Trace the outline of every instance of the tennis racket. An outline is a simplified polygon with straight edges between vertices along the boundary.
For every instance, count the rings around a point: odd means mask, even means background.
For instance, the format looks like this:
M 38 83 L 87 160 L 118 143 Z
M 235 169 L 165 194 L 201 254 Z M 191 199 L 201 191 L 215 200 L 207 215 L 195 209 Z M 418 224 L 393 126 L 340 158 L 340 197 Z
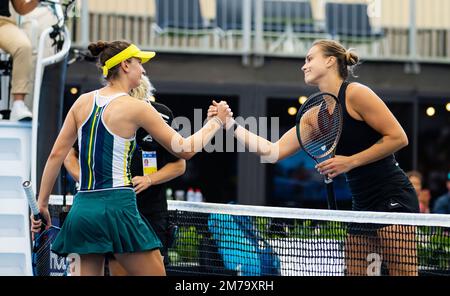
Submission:
M 60 228 L 52 225 L 46 230 L 47 222 L 41 215 L 31 186 L 31 182 L 25 181 L 23 184 L 23 188 L 25 192 L 27 199 L 29 205 L 35 220 L 42 219 L 42 225 L 40 233 L 35 233 L 32 252 L 32 263 L 33 275 L 38 276 L 64 276 L 68 275 L 69 265 L 67 259 L 52 252 L 51 249 L 52 244 L 59 232 Z
M 343 123 L 342 107 L 337 97 L 329 93 L 320 92 L 309 96 L 305 103 L 301 107 L 296 116 L 296 132 L 298 140 L 302 149 L 318 164 L 322 161 L 335 156 L 336 148 L 341 135 Z M 336 201 L 333 186 L 333 180 L 325 175 L 324 180 L 327 190 L 327 200 L 329 209 L 337 209 Z
M 67 205 L 66 193 L 67 183 L 67 171 L 63 166 L 62 171 L 62 177 L 63 189 L 63 193 L 62 198 L 63 196 L 63 201 L 61 209 L 61 211 L 59 214 L 59 225 L 61 225 L 62 226 L 68 214 L 70 208 L 71 207 Z

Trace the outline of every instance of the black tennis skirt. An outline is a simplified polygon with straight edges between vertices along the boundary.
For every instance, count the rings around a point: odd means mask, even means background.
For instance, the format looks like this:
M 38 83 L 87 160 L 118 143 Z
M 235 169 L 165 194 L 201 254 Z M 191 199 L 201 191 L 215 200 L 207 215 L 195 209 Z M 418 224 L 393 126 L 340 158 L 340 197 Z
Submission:
M 419 213 L 419 201 L 415 190 L 404 172 L 393 158 L 388 158 L 374 164 L 363 171 L 359 171 L 358 174 L 348 174 L 347 179 L 352 193 L 353 203 L 352 210 L 359 211 L 390 212 L 413 213 Z M 377 230 L 389 226 L 384 224 L 363 224 L 351 223 L 349 226 L 349 233 L 375 235 Z

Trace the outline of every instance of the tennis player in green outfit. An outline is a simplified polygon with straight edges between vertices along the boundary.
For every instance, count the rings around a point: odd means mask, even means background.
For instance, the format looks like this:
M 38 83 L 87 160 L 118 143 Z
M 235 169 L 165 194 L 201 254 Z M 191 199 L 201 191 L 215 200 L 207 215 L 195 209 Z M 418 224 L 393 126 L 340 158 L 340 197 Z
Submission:
M 144 129 L 139 128 L 136 134 L 136 140 L 137 146 L 131 160 L 130 168 L 132 176 L 132 181 L 137 197 L 137 203 L 138 209 L 141 214 L 150 224 L 157 235 L 163 246 L 161 253 L 164 257 L 164 263 L 166 267 L 169 263 L 168 252 L 169 245 L 172 239 L 171 232 L 171 227 L 169 226 L 168 207 L 165 192 L 167 182 L 185 173 L 186 161 L 174 156 L 153 139 Z M 167 124 L 173 127 L 174 116 L 171 110 L 165 105 L 152 101 L 154 89 L 147 76 L 143 75 L 139 86 L 130 91 L 130 95 L 137 99 L 146 101 L 156 109 Z M 78 143 L 76 143 L 66 158 L 64 164 L 67 171 L 77 183 L 81 180 L 79 178 L 80 172 Z M 107 256 L 109 269 L 109 274 L 115 276 L 123 276 L 128 274 L 112 256 Z M 145 164 L 145 160 L 149 160 L 143 156 L 150 153 L 154 156 L 151 163 L 155 166 L 150 168 L 153 172 L 146 174 L 149 169 Z
M 166 275 L 160 251 L 162 245 L 152 228 L 140 217 L 136 204 L 136 195 L 132 186 L 130 170 L 130 163 L 135 145 L 135 134 L 139 126 L 143 128 L 164 147 L 180 158 L 189 159 L 204 147 L 223 126 L 226 120 L 233 116 L 227 102 L 221 102 L 218 107 L 218 114 L 196 133 L 185 139 L 167 124 L 150 104 L 128 96 L 129 91 L 139 85 L 141 77 L 145 72 L 142 64 L 154 57 L 155 52 L 143 52 L 134 45 L 124 41 L 100 42 L 89 44 L 89 49 L 93 55 L 98 57 L 107 85 L 100 89 L 80 96 L 69 111 L 48 159 L 43 173 L 38 202 L 40 212 L 47 221 L 51 221 L 48 206 L 49 197 L 63 161 L 78 137 L 80 165 L 80 190 L 60 232 L 51 249 L 56 253 L 63 255 L 75 253 L 80 256 L 79 275 L 103 275 L 105 254 L 113 254 L 129 275 Z M 39 232 L 41 221 L 35 221 L 31 216 L 32 232 Z

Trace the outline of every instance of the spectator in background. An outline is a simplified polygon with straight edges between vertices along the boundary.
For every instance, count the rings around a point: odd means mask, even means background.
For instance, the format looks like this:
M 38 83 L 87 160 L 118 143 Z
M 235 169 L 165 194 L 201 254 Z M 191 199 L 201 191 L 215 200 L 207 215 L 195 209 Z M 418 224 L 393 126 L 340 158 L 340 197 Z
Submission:
M 446 181 L 447 193 L 437 198 L 434 205 L 433 210 L 432 212 L 438 214 L 450 214 L 450 172 L 447 173 Z
M 10 120 L 16 121 L 21 120 L 31 119 L 32 113 L 27 107 L 24 102 L 26 95 L 30 93 L 31 86 L 30 75 L 32 67 L 32 46 L 30 41 L 25 32 L 21 30 L 11 18 L 11 14 L 9 8 L 10 1 L 15 11 L 21 15 L 25 15 L 35 9 L 39 5 L 39 0 L 0 0 L 0 48 L 10 54 L 13 60 L 12 81 L 11 80 L 12 87 L 11 91 L 13 98 L 13 103 L 11 111 Z
M 420 212 L 423 213 L 430 213 L 430 207 L 429 205 L 431 197 L 430 192 L 428 189 L 424 189 L 422 188 L 423 184 L 423 178 L 421 173 L 417 171 L 410 171 L 406 173 L 416 192 L 418 197 L 419 203 Z

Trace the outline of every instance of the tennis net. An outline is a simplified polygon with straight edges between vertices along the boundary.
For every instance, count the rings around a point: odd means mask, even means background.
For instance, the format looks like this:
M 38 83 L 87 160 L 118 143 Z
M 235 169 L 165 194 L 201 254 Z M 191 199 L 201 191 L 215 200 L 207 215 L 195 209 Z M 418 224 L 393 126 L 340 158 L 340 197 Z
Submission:
M 338 211 L 216 204 L 169 201 L 170 221 L 178 227 L 173 246 L 169 249 L 170 264 L 167 268 L 168 274 L 213 275 L 240 275 L 249 276 L 272 275 L 302 276 L 385 275 L 450 275 L 450 219 L 449 215 Z
M 180 201 L 168 201 L 169 209 L 169 221 L 172 226 L 173 242 L 169 249 L 170 264 L 166 267 L 168 275 L 231 275 L 254 276 L 276 275 L 287 276 L 333 276 L 358 275 L 450 275 L 450 215 L 338 211 L 237 205 L 188 202 Z M 62 197 L 53 195 L 50 202 L 55 207 L 62 205 Z M 72 196 L 67 196 L 67 204 L 72 205 Z

